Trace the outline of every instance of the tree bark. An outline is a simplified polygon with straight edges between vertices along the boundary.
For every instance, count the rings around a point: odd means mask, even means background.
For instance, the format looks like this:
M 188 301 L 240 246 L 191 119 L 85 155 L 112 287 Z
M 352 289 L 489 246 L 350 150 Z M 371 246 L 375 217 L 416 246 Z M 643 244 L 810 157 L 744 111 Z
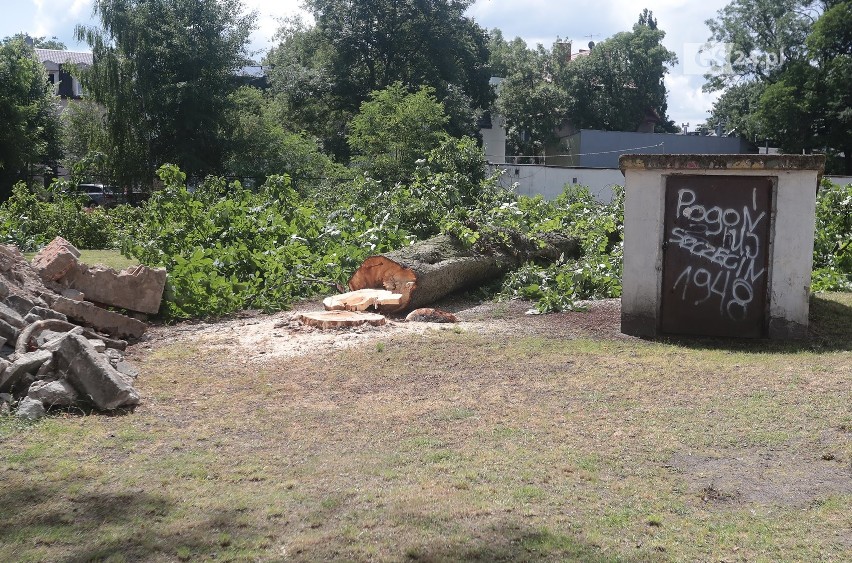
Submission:
M 545 242 L 544 246 L 510 253 L 502 249 L 497 249 L 485 254 L 464 247 L 449 235 L 440 235 L 398 250 L 367 258 L 349 279 L 350 290 L 369 289 L 385 289 L 402 295 L 399 304 L 378 305 L 379 312 L 392 314 L 428 305 L 457 290 L 482 284 L 529 260 L 552 262 L 558 260 L 560 256 L 578 257 L 581 251 L 576 240 L 554 234 L 542 237 Z

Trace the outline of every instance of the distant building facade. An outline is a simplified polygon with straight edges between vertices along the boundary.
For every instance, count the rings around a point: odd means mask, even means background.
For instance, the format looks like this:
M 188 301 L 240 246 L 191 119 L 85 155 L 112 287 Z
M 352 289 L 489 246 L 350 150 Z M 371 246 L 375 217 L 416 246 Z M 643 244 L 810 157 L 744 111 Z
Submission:
M 79 99 L 83 96 L 83 89 L 80 83 L 70 72 L 71 67 L 85 68 L 91 66 L 93 60 L 92 53 L 58 50 L 34 48 L 37 58 L 45 68 L 48 74 L 48 80 L 55 85 L 63 107 L 67 105 L 68 100 Z
M 758 150 L 756 146 L 744 139 L 737 137 L 688 135 L 667 133 L 632 132 L 590 130 L 581 130 L 561 138 L 559 144 L 550 148 L 545 156 L 545 164 L 555 166 L 600 168 L 618 168 L 618 157 L 623 154 L 756 154 Z

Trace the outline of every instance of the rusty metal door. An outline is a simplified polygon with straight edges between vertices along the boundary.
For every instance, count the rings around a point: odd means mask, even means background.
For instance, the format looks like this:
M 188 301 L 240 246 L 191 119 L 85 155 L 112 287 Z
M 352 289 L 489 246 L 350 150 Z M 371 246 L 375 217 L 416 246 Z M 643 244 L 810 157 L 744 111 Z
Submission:
M 748 337 L 761 337 L 766 335 L 767 313 L 768 265 L 771 215 L 772 179 L 767 177 L 719 176 L 669 176 L 666 187 L 661 314 L 661 332 L 671 334 Z

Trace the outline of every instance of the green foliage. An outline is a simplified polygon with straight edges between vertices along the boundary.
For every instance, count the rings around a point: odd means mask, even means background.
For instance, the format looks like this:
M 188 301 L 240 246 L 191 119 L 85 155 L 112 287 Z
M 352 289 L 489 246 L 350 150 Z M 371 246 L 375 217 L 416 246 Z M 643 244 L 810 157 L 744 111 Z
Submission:
M 229 185 L 221 178 L 209 177 L 191 193 L 185 187 L 185 174 L 169 164 L 158 171 L 165 187 L 153 195 L 141 210 L 142 220 L 125 241 L 123 251 L 147 264 L 165 266 L 169 272 L 163 312 L 167 317 L 176 318 L 221 315 L 243 308 L 285 309 L 293 300 L 322 290 L 331 282 L 342 282 L 367 255 L 400 246 L 408 240 L 404 233 L 384 218 L 378 220 L 354 206 L 325 215 L 294 190 L 288 176 L 272 176 L 255 192 L 235 182 Z
M 423 87 L 411 94 L 399 81 L 382 90 L 373 92 L 369 100 L 361 105 L 360 112 L 351 122 L 348 143 L 355 154 L 354 163 L 375 178 L 392 183 L 405 180 L 413 173 L 417 161 L 422 159 L 446 137 L 444 127 L 448 119 L 444 112 L 443 105 L 434 97 L 434 88 Z
M 619 190 L 610 204 L 600 204 L 586 188 L 568 187 L 555 201 L 547 202 L 539 196 L 532 198 L 504 192 L 474 207 L 457 211 L 444 224 L 444 230 L 481 252 L 500 251 L 522 256 L 524 252 L 544 243 L 547 234 L 558 233 L 580 241 L 582 258 L 572 259 L 564 256 L 552 264 L 526 263 L 506 276 L 500 294 L 504 298 L 518 297 L 535 300 L 538 313 L 575 309 L 577 300 L 616 297 L 621 293 L 623 218 L 623 193 Z
M 816 212 L 816 225 L 813 261 L 812 291 L 852 291 L 852 184 L 843 185 L 835 184 L 826 179 L 822 183 L 818 194 Z
M 485 164 L 482 152 L 472 138 L 455 139 L 448 136 L 422 160 L 416 163 L 416 167 L 408 180 L 392 183 L 364 175 L 355 178 L 350 196 L 343 200 L 364 209 L 383 210 L 393 223 L 420 240 L 439 233 L 446 218 L 460 210 L 478 206 L 483 201 L 490 201 L 494 194 L 505 193 L 491 178 L 485 178 Z M 344 204 L 340 201 L 327 203 L 328 207 L 333 208 Z
M 738 83 L 743 79 L 774 82 L 774 77 L 784 70 L 784 61 L 801 60 L 804 54 L 805 40 L 814 17 L 812 0 L 733 0 L 717 12 L 717 16 L 705 22 L 711 33 L 711 41 L 731 44 L 732 56 L 729 62 L 731 73 L 715 72 L 705 75 L 707 82 L 705 89 L 713 91 Z
M 571 42 L 557 41 L 550 51 L 540 46 L 529 50 L 522 39 L 506 42 L 499 32 L 493 31 L 490 40 L 492 64 L 506 79 L 500 86 L 496 108 L 507 120 L 509 142 L 514 153 L 530 157 L 542 155 L 546 147 L 557 139 L 553 133 L 568 121 L 572 127 L 622 131 L 635 131 L 649 111 L 656 112 L 667 125 L 666 90 L 663 79 L 669 67 L 677 62 L 675 55 L 661 44 L 666 33 L 657 28 L 651 12 L 644 13 L 631 31 L 619 33 L 599 43 L 585 56 L 571 58 Z
M 0 125 L 0 200 L 6 197 L 17 180 L 25 180 L 32 184 L 33 178 L 55 165 L 61 153 L 57 99 L 49 82 L 44 68 L 35 57 L 33 49 L 18 38 L 0 43 Z
M 489 75 L 486 63 L 488 57 L 485 32 L 465 12 L 471 4 L 470 0 L 380 0 L 368 2 L 355 2 L 351 0 L 310 0 L 305 4 L 314 17 L 328 54 L 326 71 L 332 78 L 332 92 L 338 106 L 354 111 L 376 90 L 381 90 L 397 82 L 431 87 L 442 102 L 456 88 L 467 98 L 468 109 L 487 106 L 490 100 Z M 457 133 L 474 134 L 457 123 Z
M 546 222 L 541 224 L 537 229 L 551 229 L 579 240 L 583 254 L 579 259 L 562 258 L 553 264 L 542 266 L 530 263 L 509 274 L 504 282 L 502 296 L 518 296 L 536 300 L 536 311 L 542 313 L 578 309 L 577 301 L 617 297 L 621 295 L 621 276 L 623 264 L 623 190 L 616 191 L 612 202 L 608 204 L 598 203 L 585 187 L 569 187 L 551 204 L 552 212 L 548 212 Z
M 224 120 L 229 94 L 235 87 L 233 75 L 247 60 L 246 46 L 256 16 L 252 13 L 245 14 L 240 0 L 152 0 L 146 1 L 96 0 L 93 9 L 103 29 L 76 27 L 76 39 L 88 42 L 92 49 L 94 64 L 80 73 L 83 84 L 94 100 L 106 108 L 109 156 L 117 185 L 150 184 L 155 167 L 167 161 L 176 161 L 194 177 L 221 171 L 223 158 Z
M 231 108 L 226 114 L 226 126 L 229 132 L 229 138 L 226 147 L 225 167 L 232 175 L 242 178 L 253 178 L 262 184 L 267 176 L 288 173 L 304 194 L 324 178 L 335 178 L 345 175 L 345 168 L 336 164 L 319 150 L 317 141 L 304 134 L 290 131 L 284 126 L 275 100 L 265 96 L 261 90 L 253 87 L 242 87 L 230 95 Z
M 79 248 L 94 249 L 114 248 L 121 234 L 134 219 L 134 210 L 124 206 L 109 213 L 101 208 L 88 209 L 83 207 L 86 197 L 74 194 L 71 190 L 72 184 L 57 179 L 44 194 L 44 199 L 33 192 L 22 182 L 15 185 L 10 198 L 0 205 L 0 240 L 6 244 L 15 244 L 26 252 L 38 250 L 57 236 L 61 236 Z
M 755 135 L 772 140 L 784 152 L 795 153 L 817 151 L 827 154 L 826 172 L 852 174 L 852 93 L 849 88 L 852 74 L 852 2 L 847 1 L 817 3 L 806 0 L 735 0 L 719 12 L 717 19 L 707 21 L 712 33 L 712 40 L 732 43 L 728 72 L 717 68 L 705 77 L 707 90 L 727 89 L 714 108 L 714 121 L 725 119 L 730 127 L 752 139 Z

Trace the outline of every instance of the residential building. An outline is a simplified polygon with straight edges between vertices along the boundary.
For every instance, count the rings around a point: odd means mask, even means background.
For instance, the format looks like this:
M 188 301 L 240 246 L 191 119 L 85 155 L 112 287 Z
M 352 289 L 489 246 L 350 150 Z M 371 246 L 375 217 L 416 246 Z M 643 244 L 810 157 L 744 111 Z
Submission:
M 79 99 L 83 93 L 83 89 L 79 81 L 70 73 L 71 67 L 85 68 L 92 65 L 92 53 L 35 48 L 34 50 L 37 58 L 44 66 L 48 74 L 48 78 L 51 83 L 57 86 L 57 92 L 60 97 L 63 109 L 67 105 L 68 100 Z

